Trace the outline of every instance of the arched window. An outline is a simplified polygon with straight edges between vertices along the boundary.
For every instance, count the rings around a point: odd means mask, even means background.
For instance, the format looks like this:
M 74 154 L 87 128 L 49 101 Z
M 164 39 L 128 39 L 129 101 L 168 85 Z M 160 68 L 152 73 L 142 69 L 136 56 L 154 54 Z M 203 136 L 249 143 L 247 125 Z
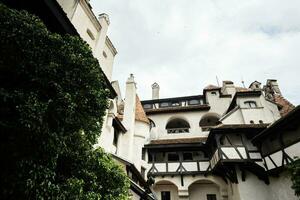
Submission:
M 168 133 L 185 133 L 189 132 L 189 130 L 190 126 L 188 122 L 182 119 L 178 118 L 174 119 L 173 119 L 168 122 L 166 126 L 167 132 Z
M 247 108 L 253 108 L 257 107 L 257 105 L 255 101 L 245 101 L 244 104 Z
M 212 127 L 217 125 L 221 123 L 219 121 L 220 117 L 221 116 L 216 113 L 208 113 L 204 115 L 203 115 L 199 123 L 199 125 L 202 129 L 203 131 L 207 131 Z

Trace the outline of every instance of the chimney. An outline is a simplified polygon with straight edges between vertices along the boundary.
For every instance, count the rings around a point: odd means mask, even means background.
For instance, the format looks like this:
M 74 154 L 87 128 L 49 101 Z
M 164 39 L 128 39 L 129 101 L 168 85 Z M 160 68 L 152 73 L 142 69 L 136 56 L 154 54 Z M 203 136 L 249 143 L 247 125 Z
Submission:
M 227 94 L 231 94 L 232 96 L 233 97 L 236 91 L 236 89 L 233 82 L 231 81 L 226 80 L 224 81 L 223 82 L 222 89 L 222 93 Z
M 255 81 L 251 83 L 249 87 L 250 89 L 255 90 L 261 90 L 261 83 L 257 81 Z
M 103 14 L 100 14 L 98 18 L 100 23 L 101 24 L 102 24 L 101 21 L 104 20 L 105 20 L 105 22 L 107 25 L 108 27 L 110 24 L 109 16 L 105 13 L 101 13 Z
M 118 145 L 118 152 L 117 152 L 121 157 L 125 158 L 130 161 L 132 161 L 133 152 L 133 148 L 134 142 L 133 144 L 134 136 L 135 122 L 136 102 L 136 83 L 135 83 L 133 74 L 130 74 L 129 78 L 128 78 L 126 83 L 125 100 L 123 120 L 122 122 L 125 127 L 127 130 L 126 134 L 122 135 L 120 143 L 120 145 Z
M 273 79 L 268 79 L 267 82 L 267 86 L 270 86 L 274 93 L 275 94 L 281 95 L 282 96 L 281 92 L 279 88 L 279 86 L 277 80 Z
M 159 99 L 159 91 L 160 87 L 159 86 L 156 82 L 152 84 L 152 99 L 154 100 L 155 99 Z

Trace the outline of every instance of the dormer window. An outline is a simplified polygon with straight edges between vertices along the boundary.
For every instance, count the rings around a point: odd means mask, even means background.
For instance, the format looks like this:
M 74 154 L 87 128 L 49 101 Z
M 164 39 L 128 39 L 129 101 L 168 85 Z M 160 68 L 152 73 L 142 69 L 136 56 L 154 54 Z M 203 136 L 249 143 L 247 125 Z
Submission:
M 167 123 L 166 128 L 168 134 L 177 133 L 188 133 L 190 128 L 190 126 L 188 122 L 182 119 L 177 118 L 172 120 Z
M 245 101 L 244 104 L 247 108 L 256 108 L 257 106 L 256 102 L 254 101 Z

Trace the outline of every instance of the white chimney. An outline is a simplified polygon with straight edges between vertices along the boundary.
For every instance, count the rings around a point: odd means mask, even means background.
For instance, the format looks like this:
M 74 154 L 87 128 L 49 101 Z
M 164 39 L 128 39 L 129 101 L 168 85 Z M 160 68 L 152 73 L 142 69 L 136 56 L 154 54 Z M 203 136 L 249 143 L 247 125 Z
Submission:
M 156 82 L 152 84 L 152 99 L 159 99 L 159 91 L 160 87 L 159 86 Z
M 130 77 L 128 78 L 126 83 L 125 100 L 123 120 L 122 122 L 125 127 L 127 130 L 126 134 L 122 135 L 120 143 L 120 145 L 118 145 L 118 155 L 130 161 L 132 161 L 133 150 L 134 130 L 135 125 L 136 95 L 136 83 L 135 83 L 133 74 L 130 74 Z

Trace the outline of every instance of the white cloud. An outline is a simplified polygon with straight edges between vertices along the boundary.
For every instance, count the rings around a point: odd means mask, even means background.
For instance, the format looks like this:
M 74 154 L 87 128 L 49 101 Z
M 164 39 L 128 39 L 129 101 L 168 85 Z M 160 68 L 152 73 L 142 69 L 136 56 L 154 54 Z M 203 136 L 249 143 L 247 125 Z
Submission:
M 287 3 L 280 0 L 250 0 L 246 1 L 234 0 L 191 0 L 187 1 L 179 0 L 154 0 L 150 1 L 134 0 L 125 0 L 121 1 L 113 0 L 102 1 L 92 0 L 91 3 L 96 14 L 104 12 L 109 14 L 111 22 L 109 34 L 119 53 L 115 59 L 113 79 L 118 79 L 123 87 L 127 77 L 131 73 L 135 74 L 141 99 L 149 99 L 151 94 L 151 85 L 154 81 L 161 85 L 161 96 L 166 97 L 201 94 L 204 86 L 212 83 L 216 84 L 216 75 L 222 80 L 233 80 L 237 85 L 241 85 L 241 79 L 244 78 L 247 87 L 252 81 L 257 80 L 264 83 L 268 78 L 277 79 L 284 95 L 295 104 L 300 104 L 300 94 L 298 94 L 300 83 L 298 76 L 300 69 L 298 65 L 300 61 L 299 53 L 300 49 L 300 1 L 296 0 L 291 0 Z

